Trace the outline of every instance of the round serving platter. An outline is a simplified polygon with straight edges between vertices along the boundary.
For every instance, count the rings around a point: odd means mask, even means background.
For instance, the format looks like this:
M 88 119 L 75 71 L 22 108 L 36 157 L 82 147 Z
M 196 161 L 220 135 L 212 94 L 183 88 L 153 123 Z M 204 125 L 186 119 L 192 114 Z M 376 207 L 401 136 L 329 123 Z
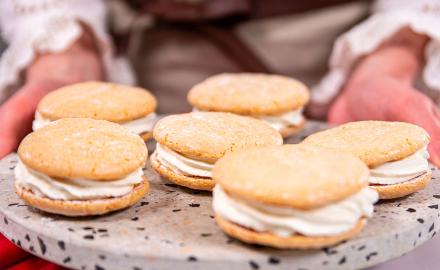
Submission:
M 13 188 L 14 176 L 13 171 L 18 158 L 14 153 L 0 161 L 0 231 L 17 245 L 38 256 L 67 267 L 78 269 L 230 269 L 356 269 L 375 265 L 406 253 L 433 237 L 440 226 L 439 222 L 440 212 L 440 171 L 432 167 L 433 179 L 426 189 L 403 199 L 382 202 L 377 205 L 374 216 L 360 234 L 352 239 L 334 247 L 312 251 L 280 250 L 242 243 L 227 236 L 219 230 L 214 221 L 210 193 L 195 191 L 178 187 L 160 178 L 148 165 L 144 172 L 152 185 L 149 194 L 131 208 L 104 216 L 84 218 L 70 218 L 44 213 L 26 205 L 16 195 Z M 309 123 L 305 130 L 290 142 L 298 141 L 307 134 L 314 132 L 324 126 L 317 123 Z

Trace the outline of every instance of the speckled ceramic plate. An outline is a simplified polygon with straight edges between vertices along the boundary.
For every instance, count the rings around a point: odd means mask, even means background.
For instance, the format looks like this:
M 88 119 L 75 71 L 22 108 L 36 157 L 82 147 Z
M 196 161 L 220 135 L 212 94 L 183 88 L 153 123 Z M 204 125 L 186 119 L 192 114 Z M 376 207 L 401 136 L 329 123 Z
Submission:
M 433 169 L 434 178 L 427 189 L 403 199 L 377 204 L 375 215 L 360 234 L 354 238 L 333 248 L 311 251 L 285 251 L 244 244 L 228 237 L 220 231 L 213 220 L 210 193 L 193 191 L 177 187 L 162 180 L 148 168 L 144 170 L 152 185 L 149 195 L 137 204 L 129 209 L 100 217 L 86 218 L 69 218 L 43 213 L 24 204 L 13 192 L 13 170 L 17 160 L 16 155 L 11 155 L 0 162 L 0 231 L 22 248 L 38 256 L 68 267 L 82 269 L 249 269 L 351 269 L 368 267 L 401 255 L 413 249 L 434 236 L 439 227 L 440 175 L 438 170 Z M 316 131 L 320 126 L 312 123 L 307 126 L 305 133 Z M 291 140 L 298 140 L 305 134 L 301 134 Z

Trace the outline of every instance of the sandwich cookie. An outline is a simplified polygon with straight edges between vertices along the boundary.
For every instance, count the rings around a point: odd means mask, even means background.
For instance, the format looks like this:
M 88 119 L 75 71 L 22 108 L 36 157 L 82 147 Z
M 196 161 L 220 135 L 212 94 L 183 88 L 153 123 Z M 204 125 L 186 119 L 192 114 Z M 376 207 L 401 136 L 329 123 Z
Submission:
M 153 126 L 156 120 L 156 116 L 155 111 L 157 102 L 153 95 L 145 89 L 117 84 L 93 81 L 89 82 L 75 84 L 64 87 L 50 93 L 41 100 L 37 108 L 33 125 L 33 130 L 36 130 L 55 120 L 63 118 L 89 118 L 101 120 L 105 120 L 118 123 L 139 135 L 145 140 L 151 138 Z
M 212 178 L 212 169 L 216 161 L 226 153 L 245 148 L 268 145 L 282 145 L 282 137 L 277 131 L 262 121 L 253 118 L 218 112 L 195 112 L 191 113 L 168 116 L 158 121 L 153 131 L 154 138 L 157 142 L 156 150 L 152 155 L 150 160 L 153 168 L 160 174 L 176 184 L 194 189 L 205 190 L 212 190 L 215 184 Z
M 285 137 L 289 136 L 299 131 L 303 126 L 305 122 L 302 112 L 304 107 L 309 99 L 309 93 L 307 87 L 299 81 L 289 78 L 277 75 L 246 73 L 241 73 L 237 74 L 222 74 L 211 77 L 196 85 L 189 91 L 187 99 L 196 111 L 213 111 L 228 112 L 258 118 L 268 123 L 277 130 Z
M 429 135 L 424 129 L 412 124 L 400 122 L 370 121 L 360 121 L 346 124 L 324 131 L 313 134 L 306 138 L 301 144 L 319 146 L 347 151 L 359 157 L 370 169 L 370 186 L 378 191 L 381 199 L 390 199 L 402 197 L 408 195 L 424 188 L 431 179 L 431 173 L 428 162 L 429 155 L 427 150 L 427 146 L 429 142 Z
M 217 224 L 226 233 L 245 242 L 280 248 L 295 248 L 300 249 L 319 248 L 334 245 L 359 233 L 373 213 L 373 205 L 378 199 L 377 192 L 368 187 L 368 169 L 363 162 L 351 154 L 330 149 L 292 145 L 285 145 L 249 149 L 225 155 L 214 165 L 213 178 L 217 183 L 213 192 L 213 207 Z
M 83 118 L 65 118 L 53 122 L 28 135 L 21 143 L 18 150 L 19 161 L 15 169 L 15 188 L 18 195 L 29 205 L 44 211 L 69 216 L 77 216 L 98 215 L 128 207 L 140 200 L 148 192 L 149 184 L 142 171 L 148 156 L 148 152 L 144 142 L 141 138 L 119 125 L 108 121 Z

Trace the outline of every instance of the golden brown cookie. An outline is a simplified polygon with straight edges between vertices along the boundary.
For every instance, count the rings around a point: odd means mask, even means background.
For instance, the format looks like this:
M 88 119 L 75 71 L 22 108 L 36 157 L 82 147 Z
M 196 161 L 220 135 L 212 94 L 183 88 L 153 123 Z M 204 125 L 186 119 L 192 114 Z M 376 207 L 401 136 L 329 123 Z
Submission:
M 254 244 L 258 244 L 283 249 L 314 249 L 332 246 L 351 238 L 359 233 L 365 225 L 365 219 L 361 219 L 355 227 L 351 230 L 335 236 L 319 237 L 309 237 L 301 235 L 295 235 L 288 237 L 280 237 L 268 232 L 258 232 L 241 226 L 225 219 L 218 215 L 215 215 L 215 219 L 220 228 L 227 234 L 244 242 Z
M 261 116 L 262 115 L 277 115 L 303 107 L 309 101 L 309 93 L 307 87 L 299 81 L 279 75 L 275 75 L 251 73 L 242 73 L 232 74 L 224 73 L 209 78 L 193 87 L 189 92 L 187 97 L 190 104 L 202 111 L 209 111 L 230 112 L 243 115 Z
M 409 156 L 424 147 L 429 143 L 429 135 L 425 130 L 413 124 L 400 122 L 370 121 L 358 121 L 349 123 L 330 129 L 313 134 L 306 138 L 301 144 L 307 145 L 311 145 L 347 151 L 357 156 L 371 168 L 383 164 L 387 162 L 399 160 Z
M 228 154 L 218 160 L 213 169 L 213 178 L 226 192 L 244 199 L 273 205 L 305 210 L 312 209 L 336 202 L 358 192 L 367 186 L 369 173 L 368 169 L 363 162 L 351 154 L 330 149 L 316 147 L 293 145 L 285 145 L 281 146 L 269 146 L 249 149 Z
M 53 200 L 36 194 L 31 190 L 16 184 L 15 189 L 18 196 L 24 200 L 29 205 L 47 212 L 69 216 L 81 216 L 100 215 L 125 208 L 129 207 L 139 201 L 149 190 L 149 184 L 146 177 L 143 182 L 135 186 L 133 190 L 124 196 L 104 199 L 84 200 Z
M 19 146 L 18 154 L 22 162 L 29 168 L 53 177 L 64 178 L 82 178 L 100 181 L 113 180 L 126 175 L 143 166 L 148 156 L 148 152 L 144 142 L 141 138 L 119 125 L 108 121 L 83 118 L 64 118 L 56 121 L 26 136 Z
M 270 145 L 278 145 L 282 144 L 282 138 L 278 132 L 262 121 L 249 117 L 240 116 L 229 113 L 213 112 L 194 112 L 185 114 L 173 115 L 164 118 L 157 122 L 153 131 L 153 135 L 156 141 L 185 156 L 208 162 L 213 163 L 227 152 L 231 152 L 248 147 Z
M 380 199 L 393 199 L 403 197 L 423 189 L 427 186 L 430 181 L 433 173 L 429 170 L 424 174 L 412 180 L 396 184 L 384 185 L 371 185 L 372 188 L 376 190 L 379 194 Z
M 104 82 L 90 81 L 66 86 L 50 93 L 41 100 L 37 108 L 37 112 L 44 118 L 52 121 L 64 118 L 90 118 L 109 121 L 118 123 L 122 123 L 144 117 L 155 111 L 157 103 L 155 97 L 145 89 L 117 84 Z
M 169 153 L 165 156 L 158 156 L 160 153 L 157 149 L 151 159 L 152 166 L 163 176 L 175 183 L 190 188 L 204 190 L 212 190 L 214 183 L 211 177 L 210 169 L 215 161 L 226 153 L 236 151 L 240 149 L 269 145 L 278 145 L 282 144 L 282 137 L 277 131 L 262 121 L 249 117 L 240 116 L 229 113 L 211 112 L 194 112 L 192 113 L 168 116 L 160 120 L 156 125 L 153 131 L 153 135 L 161 148 L 166 148 Z M 194 165 L 194 162 L 198 164 L 202 163 L 205 168 L 202 174 L 196 174 L 201 170 L 198 165 Z M 178 166 L 184 166 L 186 170 L 183 168 Z

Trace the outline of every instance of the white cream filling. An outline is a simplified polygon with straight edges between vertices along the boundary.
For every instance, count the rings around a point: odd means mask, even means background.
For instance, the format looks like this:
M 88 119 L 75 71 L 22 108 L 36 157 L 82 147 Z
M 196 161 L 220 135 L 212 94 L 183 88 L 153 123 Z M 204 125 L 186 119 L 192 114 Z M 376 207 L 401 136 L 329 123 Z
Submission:
M 182 172 L 189 175 L 193 176 L 204 177 L 212 178 L 212 170 L 214 165 L 209 163 L 189 158 L 182 155 L 161 144 L 157 143 L 156 148 L 155 154 L 158 161 L 167 167 L 177 172 Z
M 35 194 L 57 200 L 84 200 L 97 199 L 122 196 L 132 191 L 135 185 L 141 183 L 143 180 L 143 173 L 142 168 L 140 168 L 126 176 L 119 179 L 108 181 L 100 181 L 84 179 L 56 179 L 49 176 L 26 167 L 20 160 L 15 169 L 16 183 L 33 191 Z
M 370 170 L 370 177 L 369 182 L 372 184 L 378 184 L 387 185 L 401 183 L 412 179 L 425 173 L 429 170 L 429 162 L 428 164 L 429 154 L 426 145 L 425 147 L 408 157 L 400 160 L 385 163 Z
M 296 126 L 300 125 L 303 121 L 304 117 L 302 113 L 303 112 L 303 108 L 302 108 L 295 110 L 284 113 L 279 115 L 269 116 L 261 116 L 258 118 L 266 122 L 278 131 L 291 126 Z
M 132 132 L 136 134 L 140 134 L 151 131 L 157 119 L 157 115 L 153 112 L 144 117 L 130 121 L 129 121 L 122 123 L 118 123 L 120 124 L 128 129 Z M 34 131 L 47 125 L 51 123 L 52 121 L 43 117 L 38 111 L 36 111 L 35 116 L 35 118 L 32 124 L 32 127 Z
M 294 110 L 278 115 L 266 115 L 255 117 L 253 118 L 257 118 L 264 121 L 278 131 L 291 126 L 297 126 L 301 124 L 304 120 L 303 112 L 303 108 L 299 108 L 299 109 Z M 202 110 L 200 110 L 196 108 L 193 108 L 193 112 L 198 112 Z
M 357 193 L 346 199 L 320 208 L 309 210 L 301 210 L 284 207 L 273 206 L 266 204 L 241 200 L 230 197 L 218 184 L 213 190 L 213 205 L 214 211 L 222 217 L 241 226 L 260 232 L 269 232 L 281 237 L 288 237 L 298 233 L 307 236 L 334 236 L 348 231 L 354 228 L 361 217 L 371 217 L 373 213 L 373 205 L 378 199 L 378 195 L 376 191 L 367 187 Z

